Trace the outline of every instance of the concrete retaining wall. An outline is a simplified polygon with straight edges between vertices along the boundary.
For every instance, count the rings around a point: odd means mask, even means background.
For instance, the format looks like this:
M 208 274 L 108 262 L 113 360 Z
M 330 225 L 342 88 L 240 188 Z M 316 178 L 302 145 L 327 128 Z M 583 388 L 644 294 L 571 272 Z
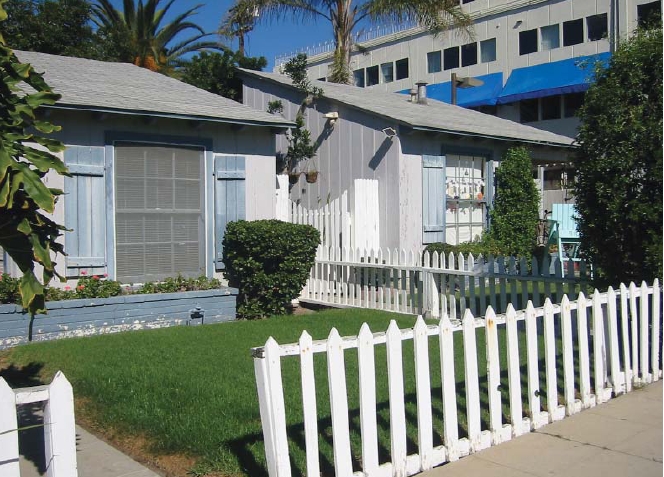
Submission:
M 194 325 L 216 323 L 235 320 L 237 290 L 232 288 L 188 292 L 121 296 L 110 298 L 69 300 L 47 303 L 48 314 L 36 316 L 33 328 L 33 341 L 40 341 L 70 337 L 75 337 L 131 330 L 149 329 L 181 325 Z M 19 305 L 0 305 L 0 349 L 11 347 L 28 341 L 28 328 L 30 317 Z

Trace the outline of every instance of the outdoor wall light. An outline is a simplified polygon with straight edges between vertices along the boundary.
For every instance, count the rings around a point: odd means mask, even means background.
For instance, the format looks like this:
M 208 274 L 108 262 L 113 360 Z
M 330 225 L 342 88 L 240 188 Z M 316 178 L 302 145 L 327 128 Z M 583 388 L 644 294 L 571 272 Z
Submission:
M 324 116 L 327 120 L 329 126 L 333 128 L 335 124 L 339 118 L 338 112 L 332 112 L 324 114 Z
M 386 137 L 391 139 L 395 137 L 397 135 L 397 131 L 393 128 L 391 127 L 387 127 L 381 130 L 386 135 Z

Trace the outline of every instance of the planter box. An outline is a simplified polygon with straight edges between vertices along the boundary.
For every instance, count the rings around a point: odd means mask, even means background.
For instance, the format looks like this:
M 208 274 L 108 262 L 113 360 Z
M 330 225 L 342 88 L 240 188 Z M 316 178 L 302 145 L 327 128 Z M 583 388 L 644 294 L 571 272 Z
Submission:
M 127 295 L 109 298 L 68 300 L 47 303 L 48 314 L 36 316 L 33 328 L 33 341 L 40 341 L 70 337 L 77 337 L 132 330 L 149 329 L 181 325 L 208 324 L 235 320 L 237 289 L 224 287 L 220 289 L 174 293 L 135 295 Z M 0 349 L 11 347 L 28 341 L 29 315 L 23 311 L 22 307 L 15 305 L 0 305 Z

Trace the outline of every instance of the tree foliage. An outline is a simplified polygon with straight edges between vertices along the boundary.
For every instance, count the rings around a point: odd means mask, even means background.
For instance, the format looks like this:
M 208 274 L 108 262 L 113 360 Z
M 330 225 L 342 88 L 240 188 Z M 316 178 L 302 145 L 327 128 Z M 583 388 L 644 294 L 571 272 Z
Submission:
M 532 255 L 536 240 L 536 233 L 539 216 L 539 192 L 532 178 L 532 163 L 528 150 L 523 147 L 516 147 L 507 151 L 495 173 L 497 183 L 493 209 L 491 211 L 491 226 L 489 235 L 498 245 L 504 254 L 528 257 Z
M 403 1 L 380 0 L 236 0 L 234 8 L 239 12 L 251 12 L 255 21 L 265 21 L 280 20 L 288 17 L 298 21 L 308 22 L 323 21 L 328 23 L 332 28 L 335 50 L 328 78 L 331 82 L 350 83 L 350 57 L 354 44 L 353 36 L 361 24 L 367 22 L 375 24 L 388 23 L 401 23 L 413 20 L 426 29 L 435 34 L 452 27 L 459 27 L 471 37 L 470 28 L 472 24 L 472 18 L 461 10 L 458 0 L 411 0 Z
M 592 261 L 597 278 L 606 283 L 612 283 L 647 280 L 662 276 L 662 187 L 662 29 L 637 32 L 634 37 L 622 43 L 611 59 L 607 69 L 597 68 L 595 82 L 588 91 L 579 115 L 582 122 L 577 139 L 580 146 L 575 165 L 576 181 L 574 186 L 582 253 Z
M 179 14 L 169 23 L 162 25 L 165 16 L 175 0 L 171 0 L 160 9 L 162 0 L 139 0 L 137 5 L 131 0 L 123 0 L 123 11 L 116 9 L 110 0 L 98 0 L 93 7 L 93 19 L 99 28 L 99 35 L 116 50 L 114 60 L 127 62 L 156 71 L 168 72 L 180 58 L 187 53 L 219 48 L 218 42 L 205 40 L 208 36 L 200 26 L 189 20 L 197 12 L 201 5 L 197 5 Z M 194 31 L 193 36 L 175 43 L 177 36 L 182 33 Z
M 242 83 L 237 74 L 236 67 L 260 71 L 267 65 L 267 60 L 263 57 L 246 57 L 237 52 L 225 49 L 221 52 L 201 52 L 193 57 L 188 61 L 182 63 L 179 69 L 180 79 L 185 82 L 210 92 L 241 102 L 242 98 Z
M 22 64 L 0 36 L 0 146 L 0 245 L 16 263 L 22 272 L 19 287 L 23 305 L 32 315 L 44 311 L 44 286 L 56 275 L 52 252 L 63 252 L 62 245 L 56 241 L 64 228 L 42 213 L 53 213 L 56 201 L 63 191 L 47 187 L 43 180 L 47 173 L 69 174 L 64 164 L 55 154 L 64 150 L 64 146 L 61 142 L 42 136 L 59 130 L 61 128 L 37 117 L 36 109 L 53 104 L 61 97 L 54 93 L 39 74 L 28 64 Z M 3 7 L 5 0 L 0 0 L 0 21 L 6 19 L 6 13 Z M 42 283 L 38 280 L 35 271 L 35 263 L 41 266 Z
M 59 55 L 93 58 L 98 58 L 99 39 L 95 35 L 90 23 L 91 13 L 91 4 L 86 0 L 12 0 L 6 4 L 7 20 L 0 24 L 0 31 L 10 47 L 18 50 L 35 51 Z

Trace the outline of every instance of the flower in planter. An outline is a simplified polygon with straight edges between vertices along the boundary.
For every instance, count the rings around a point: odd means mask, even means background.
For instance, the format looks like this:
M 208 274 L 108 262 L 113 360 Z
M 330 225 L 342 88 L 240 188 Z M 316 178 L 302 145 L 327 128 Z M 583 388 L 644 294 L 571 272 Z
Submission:
M 79 273 L 84 276 L 87 275 L 87 271 L 84 270 Z
M 85 286 L 83 285 L 79 285 L 78 287 L 77 285 L 77 290 L 81 291 L 85 289 Z
M 93 274 L 92 279 L 96 281 L 100 280 L 99 276 L 95 275 L 94 276 Z

